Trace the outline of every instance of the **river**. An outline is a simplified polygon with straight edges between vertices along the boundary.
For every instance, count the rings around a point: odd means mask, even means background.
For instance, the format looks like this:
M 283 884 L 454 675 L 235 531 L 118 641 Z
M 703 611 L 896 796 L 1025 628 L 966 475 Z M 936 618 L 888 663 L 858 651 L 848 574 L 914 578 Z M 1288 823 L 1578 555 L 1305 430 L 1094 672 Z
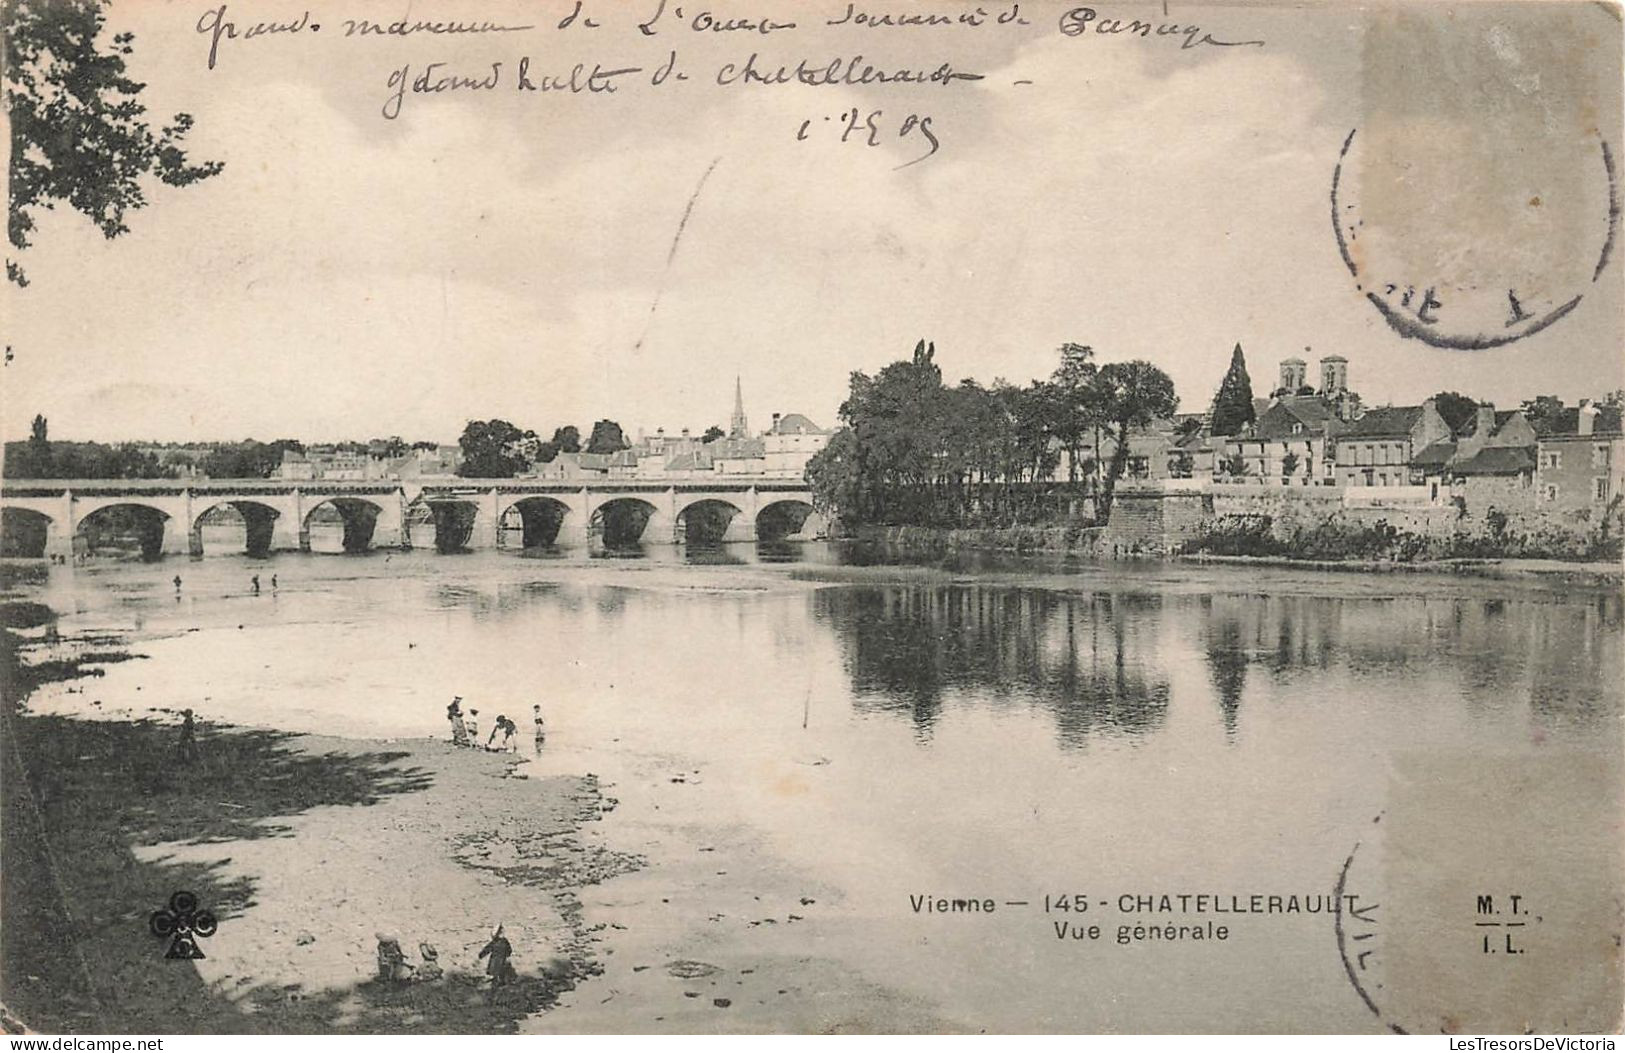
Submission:
M 444 736 L 446 702 L 457 693 L 486 730 L 499 711 L 515 718 L 528 745 L 531 704 L 542 705 L 550 732 L 539 770 L 599 773 L 621 803 L 595 836 L 650 863 L 583 894 L 588 916 L 605 922 L 606 969 L 531 1029 L 624 1030 L 707 1024 L 710 999 L 678 999 L 661 964 L 679 958 L 789 977 L 725 1026 L 1051 1030 L 1370 1030 L 1381 1025 L 1350 984 L 1327 913 L 1232 915 L 1226 942 L 1118 943 L 1123 924 L 1211 919 L 1145 917 L 1133 902 L 1141 893 L 1330 894 L 1344 861 L 1419 758 L 1594 759 L 1605 782 L 1569 815 L 1616 800 L 1625 639 L 1620 594 L 1428 574 L 1349 574 L 1154 563 L 1106 566 L 1008 558 L 914 567 L 872 552 L 811 544 L 692 553 L 668 546 L 625 559 L 526 559 L 507 553 L 230 556 L 56 568 L 31 593 L 61 613 L 63 632 L 121 632 L 145 659 L 111 665 L 80 692 L 49 684 L 30 701 L 33 711 L 120 714 L 191 705 L 207 720 L 356 737 Z M 937 897 L 991 900 L 991 912 L 939 913 L 919 905 Z M 1055 923 L 1101 924 L 1100 939 L 1058 939 Z M 1079 895 L 1085 911 L 1061 911 L 1056 900 Z

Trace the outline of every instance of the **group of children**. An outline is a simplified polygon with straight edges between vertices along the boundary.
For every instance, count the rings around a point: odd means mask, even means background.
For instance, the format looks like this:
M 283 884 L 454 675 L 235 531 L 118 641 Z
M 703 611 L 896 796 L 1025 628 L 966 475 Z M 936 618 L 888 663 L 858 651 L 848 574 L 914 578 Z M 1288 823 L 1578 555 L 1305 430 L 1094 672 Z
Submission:
M 462 697 L 457 695 L 446 709 L 452 732 L 453 745 L 478 747 L 489 750 L 518 752 L 517 738 L 518 728 L 514 721 L 501 714 L 497 716 L 487 742 L 483 744 L 478 743 L 478 710 L 471 708 L 465 714 L 461 707 Z M 539 704 L 533 706 L 533 719 L 535 752 L 539 757 L 545 742 L 545 730 Z M 499 734 L 502 741 L 496 742 Z
M 422 960 L 418 966 L 409 963 L 398 939 L 392 935 L 380 932 L 375 934 L 377 941 L 377 979 L 386 983 L 431 982 L 441 979 L 444 974 L 436 948 L 427 942 L 418 944 Z M 492 1000 L 500 988 L 517 981 L 519 977 L 511 961 L 513 949 L 503 932 L 503 926 L 498 923 L 490 939 L 478 953 L 478 959 L 486 962 L 485 971 L 490 980 L 486 1001 Z

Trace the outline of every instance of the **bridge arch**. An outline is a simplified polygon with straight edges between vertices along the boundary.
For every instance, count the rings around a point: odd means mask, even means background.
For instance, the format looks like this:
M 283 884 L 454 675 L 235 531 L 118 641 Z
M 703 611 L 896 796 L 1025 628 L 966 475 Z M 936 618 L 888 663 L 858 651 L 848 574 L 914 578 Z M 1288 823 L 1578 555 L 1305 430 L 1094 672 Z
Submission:
M 676 517 L 676 539 L 688 544 L 713 544 L 754 539 L 754 521 L 747 512 L 731 501 L 722 498 L 701 497 L 685 503 L 678 511 Z
M 640 497 L 624 496 L 604 501 L 593 508 L 589 523 L 589 534 L 607 548 L 632 546 L 645 541 L 656 542 L 662 529 L 669 529 L 669 519 L 661 514 L 656 505 Z
M 245 498 L 214 501 L 196 513 L 189 534 L 189 552 L 195 559 L 205 555 L 204 526 L 217 524 L 223 519 L 240 518 L 245 529 L 244 550 L 250 557 L 264 557 L 272 550 L 275 524 L 281 513 L 279 509 L 265 502 Z M 225 510 L 235 513 L 235 517 L 220 515 Z
M 155 561 L 173 546 L 166 544 L 167 536 L 178 526 L 169 512 L 147 503 L 123 500 L 111 500 L 101 503 L 77 520 L 75 546 L 92 555 L 110 550 L 122 552 L 137 551 L 143 561 Z
M 51 547 L 50 543 L 59 527 L 54 517 L 36 510 L 8 505 L 0 509 L 0 557 L 43 559 Z
M 460 498 L 436 498 L 423 502 L 427 505 L 434 527 L 435 549 L 440 555 L 470 551 L 480 513 L 480 508 L 477 500 Z
M 817 512 L 811 503 L 803 498 L 795 497 L 772 500 L 760 507 L 756 520 L 757 537 L 761 540 L 775 541 L 786 540 L 809 540 L 829 535 L 829 523 L 827 517 Z
M 547 495 L 532 495 L 518 498 L 505 506 L 499 517 L 499 547 L 517 547 L 524 549 L 555 547 L 565 531 L 566 520 L 573 511 L 569 503 Z M 519 534 L 517 546 L 510 544 L 515 533 Z
M 332 526 L 341 526 L 342 532 L 339 542 L 343 553 L 349 554 L 365 552 L 371 547 L 378 519 L 384 508 L 380 504 L 367 498 L 335 496 L 322 499 L 305 512 L 299 535 L 300 550 L 307 552 L 317 551 L 312 542 L 312 527 L 329 527 L 329 537 Z

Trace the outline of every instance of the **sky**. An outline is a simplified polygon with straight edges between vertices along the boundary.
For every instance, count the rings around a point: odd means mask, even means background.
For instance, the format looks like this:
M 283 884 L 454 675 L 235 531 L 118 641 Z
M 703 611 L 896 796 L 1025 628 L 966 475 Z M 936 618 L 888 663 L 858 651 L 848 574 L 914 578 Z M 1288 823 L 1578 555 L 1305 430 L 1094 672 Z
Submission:
M 23 291 L 7 286 L 0 323 L 13 356 L 0 380 L 0 435 L 23 438 L 35 412 L 48 416 L 53 437 L 102 440 L 357 439 L 386 436 L 454 441 L 467 419 L 500 417 L 540 432 L 612 417 L 629 431 L 727 426 L 737 375 L 753 428 L 789 411 L 832 425 L 854 369 L 872 372 L 932 339 L 946 380 L 1025 381 L 1050 373 L 1062 342 L 1090 344 L 1102 361 L 1145 358 L 1169 372 L 1186 411 L 1205 410 L 1239 341 L 1259 395 L 1273 387 L 1280 358 L 1342 355 L 1366 404 L 1407 403 L 1447 389 L 1508 405 L 1538 393 L 1593 398 L 1625 385 L 1625 246 L 1594 276 L 1609 229 L 1603 142 L 1622 152 L 1618 9 L 1583 3 L 1331 6 L 1099 5 L 1079 36 L 1059 31 L 1069 4 L 1020 3 L 1027 26 L 841 26 L 846 0 L 710 5 L 718 18 L 796 20 L 796 30 L 716 32 L 666 10 L 649 37 L 635 28 L 658 4 L 587 2 L 575 25 L 557 28 L 574 3 L 351 0 L 314 7 L 300 32 L 241 36 L 255 22 L 299 20 L 304 4 L 231 0 L 219 20 L 235 26 L 207 67 L 217 0 L 115 0 L 109 29 L 135 32 L 131 68 L 153 119 L 193 114 L 192 158 L 224 161 L 223 174 L 189 188 L 151 187 L 127 234 L 109 241 L 68 208 L 41 214 Z M 1485 351 L 1450 350 L 1400 335 L 1366 297 L 1387 282 L 1437 290 L 1439 326 L 1453 334 L 1506 335 L 1507 288 L 1533 318 L 1580 295 L 1577 307 L 1543 331 Z M 882 69 L 953 67 L 983 79 L 875 86 L 715 83 L 754 52 L 759 69 L 856 55 Z M 640 68 L 613 93 L 519 92 L 513 76 L 523 55 L 533 83 L 581 64 Z M 532 31 L 481 34 L 345 35 L 347 19 L 532 23 Z M 436 72 L 484 76 L 502 62 L 496 89 L 406 93 L 393 120 L 383 115 L 403 67 L 408 85 L 436 61 Z M 1351 130 L 1357 130 L 1340 178 L 1360 273 L 1350 274 L 1331 227 L 1330 185 Z M 850 109 L 877 116 L 879 146 L 839 132 Z M 1137 17 L 1178 32 L 1099 34 L 1102 21 Z M 968 5 L 875 3 L 854 10 L 961 13 Z M 672 53 L 687 81 L 648 82 Z M 1184 45 L 1191 25 L 1238 46 Z M 925 116 L 940 147 L 927 159 L 919 130 Z

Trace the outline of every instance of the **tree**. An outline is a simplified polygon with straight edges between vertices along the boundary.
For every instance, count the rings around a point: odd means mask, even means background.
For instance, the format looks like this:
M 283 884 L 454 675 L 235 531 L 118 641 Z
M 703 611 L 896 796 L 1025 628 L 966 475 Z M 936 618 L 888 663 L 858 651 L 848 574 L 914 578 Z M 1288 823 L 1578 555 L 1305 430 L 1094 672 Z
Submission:
M 19 473 L 25 477 L 46 478 L 53 477 L 51 449 L 48 433 L 48 420 L 42 415 L 36 414 L 31 423 L 31 431 L 27 449 L 27 471 Z
M 1128 460 L 1130 440 L 1134 431 L 1147 429 L 1153 421 L 1172 417 L 1179 403 L 1171 378 L 1156 366 L 1142 359 L 1119 363 L 1109 363 L 1101 368 L 1094 382 L 1100 391 L 1105 420 L 1109 422 L 1111 436 L 1115 444 L 1100 497 L 1098 519 L 1103 522 L 1109 520 L 1117 482 L 1121 477 Z M 1244 366 L 1241 374 L 1245 383 Z
M 1248 473 L 1248 466 L 1246 460 L 1239 451 L 1228 454 L 1219 460 L 1221 474 L 1228 477 L 1237 478 L 1245 477 Z
M 1452 435 L 1460 435 L 1467 426 L 1475 420 L 1478 401 L 1454 391 L 1441 391 L 1432 396 L 1437 410 L 1451 430 Z
M 701 440 L 702 444 L 706 444 L 725 437 L 726 433 L 718 426 L 714 425 L 707 428 L 703 434 Z
M 579 453 L 581 449 L 579 430 L 573 424 L 556 428 L 551 439 L 540 445 L 536 458 L 543 463 L 550 463 L 561 453 Z
M 864 482 L 861 467 L 862 453 L 852 427 L 841 427 L 834 432 L 826 446 L 809 460 L 805 472 L 812 495 L 812 505 L 822 513 L 856 519 L 863 518 L 870 503 L 864 492 Z
M 221 443 L 202 458 L 197 467 L 204 474 L 213 478 L 266 478 L 275 473 L 281 464 L 286 451 L 303 452 L 303 444 L 296 440 L 282 439 L 267 444 L 250 439 L 239 443 Z
M 621 426 L 613 420 L 604 419 L 595 422 L 585 451 L 592 454 L 609 454 L 630 448 L 625 438 Z
M 11 142 L 8 238 L 17 252 L 29 247 L 35 210 L 63 203 L 87 217 L 110 239 L 128 231 L 124 215 L 147 204 L 141 178 L 151 175 L 169 186 L 185 186 L 218 174 L 221 162 L 191 163 L 181 145 L 193 122 L 189 115 L 180 113 L 156 134 L 143 118 L 147 109 L 136 99 L 145 85 L 126 76 L 125 57 L 133 53 L 133 33 L 116 33 L 105 51 L 97 46 L 105 24 L 101 0 L 5 0 L 0 6 L 0 35 L 5 38 L 5 74 Z M 18 260 L 7 258 L 7 277 L 20 286 L 29 284 Z
M 1091 347 L 1068 342 L 1059 348 L 1060 363 L 1050 380 L 1053 398 L 1053 425 L 1055 436 L 1069 456 L 1068 479 L 1076 483 L 1085 439 L 1093 430 L 1096 440 L 1096 453 L 1098 458 L 1099 407 L 1092 395 L 1091 383 L 1098 372 Z
M 1558 425 L 1558 419 L 1565 409 L 1562 400 L 1552 395 L 1539 395 L 1522 403 L 1521 408 L 1523 415 L 1537 435 L 1547 434 Z
M 1288 451 L 1282 457 L 1280 466 L 1283 479 L 1289 479 L 1293 477 L 1301 463 L 1301 459 L 1298 453 L 1294 451 Z
M 405 455 L 410 449 L 409 445 L 399 436 L 391 436 L 387 439 L 381 440 L 374 440 L 368 444 L 370 449 L 376 443 L 380 448 L 382 456 L 389 458 L 397 458 Z
M 458 476 L 468 478 L 512 478 L 519 471 L 529 467 L 529 462 L 516 451 L 528 434 L 509 422 L 501 419 L 494 419 L 487 421 L 469 421 L 459 439 L 464 461 L 457 469 Z
M 1252 390 L 1241 345 L 1237 343 L 1234 348 L 1231 361 L 1214 401 L 1211 426 L 1211 435 L 1234 435 L 1256 418 Z

